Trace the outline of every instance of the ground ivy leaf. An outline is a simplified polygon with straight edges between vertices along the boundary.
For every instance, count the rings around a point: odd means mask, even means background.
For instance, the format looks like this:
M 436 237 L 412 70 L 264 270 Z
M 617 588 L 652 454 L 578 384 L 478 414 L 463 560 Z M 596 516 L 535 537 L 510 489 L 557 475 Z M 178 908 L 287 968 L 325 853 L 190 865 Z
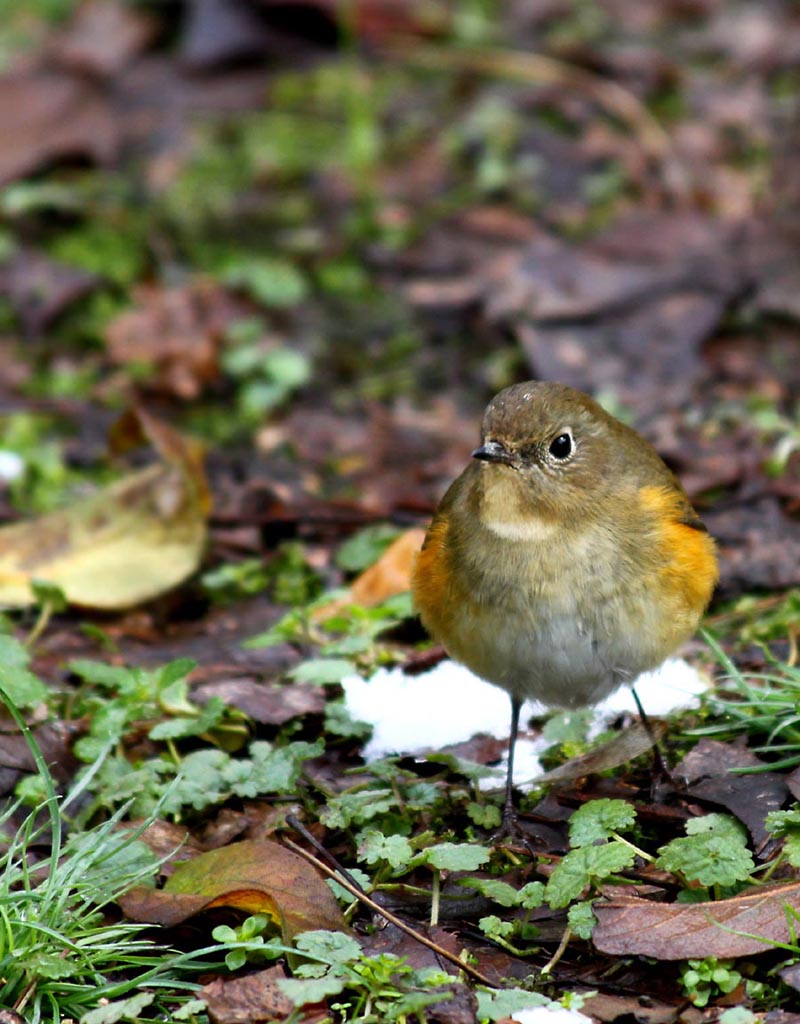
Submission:
M 689 881 L 696 881 L 705 886 L 721 885 L 725 886 L 746 880 L 755 867 L 753 859 L 746 845 L 746 831 L 738 821 L 729 815 L 713 813 L 691 819 L 685 824 L 687 835 L 673 840 L 658 850 L 659 857 L 655 864 L 661 869 L 684 875 Z
M 48 688 L 27 668 L 30 656 L 26 649 L 14 637 L 0 634 L 0 690 L 16 706 L 22 708 L 32 707 L 45 700 L 49 692 Z
M 320 1003 L 324 1001 L 327 997 L 341 993 L 346 985 L 346 979 L 340 976 L 327 974 L 320 978 L 314 979 L 286 978 L 278 979 L 277 984 L 282 993 L 296 1006 Z
M 342 932 L 319 929 L 315 929 L 298 934 L 295 938 L 295 945 L 298 951 L 306 953 L 310 956 L 319 958 L 329 964 L 350 962 L 359 958 L 362 952 L 360 945 L 354 938 Z
M 765 826 L 767 831 L 776 836 L 790 835 L 793 829 L 800 830 L 800 808 L 796 806 L 786 811 L 772 811 L 767 814 L 765 820 Z
M 580 938 L 587 940 L 591 937 L 592 931 L 596 923 L 596 919 L 593 912 L 592 906 L 592 902 L 587 900 L 574 904 L 570 906 L 567 915 L 568 924 L 572 932 Z
M 555 868 L 546 885 L 546 896 L 548 904 L 553 908 L 564 907 L 580 897 L 586 887 L 632 865 L 636 854 L 627 846 L 618 842 L 611 842 L 600 846 L 586 846 L 570 851 Z
M 326 883 L 338 900 L 348 903 L 353 901 L 353 894 L 343 886 L 333 879 L 327 879 Z M 369 891 L 371 884 L 371 878 L 367 873 L 357 868 L 351 866 L 348 870 L 351 878 L 357 884 L 365 891 Z
M 487 829 L 497 828 L 501 823 L 501 812 L 499 807 L 494 804 L 481 804 L 473 801 L 468 804 L 466 810 L 471 821 L 480 828 Z
M 390 864 L 392 868 L 396 869 L 407 866 L 413 856 L 413 850 L 410 843 L 404 836 L 398 835 L 385 836 L 382 832 L 375 830 L 367 830 L 359 847 L 359 859 L 371 865 L 382 860 Z
M 518 896 L 519 905 L 525 909 L 536 909 L 542 906 L 545 900 L 546 890 L 545 884 L 539 881 L 526 883 L 519 891 Z
M 397 797 L 391 789 L 373 789 L 350 793 L 346 793 L 330 800 L 320 814 L 321 821 L 330 828 L 346 828 L 354 824 L 359 825 L 391 811 L 397 807 Z
M 365 527 L 352 536 L 340 546 L 335 556 L 336 564 L 342 569 L 348 572 L 361 572 L 374 564 L 387 548 L 399 535 L 399 531 L 396 527 L 386 523 L 378 523 Z
M 509 884 L 496 879 L 468 878 L 459 879 L 459 884 L 467 888 L 473 889 L 504 907 L 515 907 L 519 902 L 520 891 Z
M 706 832 L 675 839 L 660 849 L 656 867 L 674 874 L 681 874 L 690 881 L 696 881 L 707 887 L 716 885 L 727 886 L 747 879 L 755 867 L 754 861 L 741 836 L 734 837 Z
M 163 809 L 167 813 L 177 813 L 182 806 L 188 805 L 199 811 L 224 799 L 230 793 L 230 787 L 223 779 L 223 771 L 230 761 L 230 757 L 222 751 L 214 748 L 207 748 L 190 753 L 183 759 L 178 784 L 166 795 Z
M 303 761 L 320 755 L 325 747 L 322 740 L 312 743 L 301 741 L 291 743 L 283 747 L 274 747 L 266 741 L 254 741 L 249 749 L 252 761 L 238 761 L 231 759 L 229 764 L 239 770 L 231 788 L 236 795 L 250 798 L 268 793 L 290 794 L 294 791 L 301 771 Z
M 625 831 L 635 823 L 636 813 L 632 805 L 625 800 L 604 798 L 590 801 L 574 812 L 569 823 L 570 846 L 579 847 L 590 845 L 598 841 L 609 839 L 613 832 Z
M 139 1018 L 142 1010 L 151 1004 L 155 998 L 155 994 L 151 992 L 140 992 L 132 997 L 107 1003 L 85 1013 L 80 1019 L 80 1024 L 114 1024 L 121 1020 L 135 1020 Z
M 342 679 L 354 673 L 354 667 L 351 661 L 341 658 L 323 658 L 310 659 L 297 665 L 289 674 L 294 680 L 320 685 L 340 683 Z
M 800 867 L 800 831 L 792 831 L 786 835 L 784 845 L 784 852 L 789 863 L 794 867 Z
M 524 1010 L 553 1005 L 550 999 L 539 993 L 531 992 L 521 989 L 501 989 L 499 990 L 478 990 L 476 994 L 478 1002 L 477 1017 L 482 1021 L 496 1022 L 509 1017 L 513 1014 Z
M 470 844 L 441 843 L 421 851 L 416 860 L 420 863 L 427 863 L 440 870 L 457 871 L 475 871 L 489 860 L 490 854 L 487 849 Z
M 745 840 L 747 834 L 743 825 L 730 815 L 719 813 L 712 813 L 689 819 L 684 827 L 688 836 L 712 833 L 728 838 Z

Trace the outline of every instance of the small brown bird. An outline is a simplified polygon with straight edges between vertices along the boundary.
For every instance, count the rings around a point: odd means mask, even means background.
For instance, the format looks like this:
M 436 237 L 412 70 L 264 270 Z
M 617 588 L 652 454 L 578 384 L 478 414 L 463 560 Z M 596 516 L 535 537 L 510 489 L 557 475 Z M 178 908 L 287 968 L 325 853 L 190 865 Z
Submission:
M 473 460 L 449 488 L 436 511 L 414 570 L 412 593 L 424 625 L 454 659 L 510 694 L 512 707 L 511 734 L 503 831 L 515 829 L 512 786 L 513 754 L 521 705 L 527 697 L 564 709 L 596 703 L 623 683 L 632 683 L 641 672 L 657 667 L 695 631 L 718 578 L 715 546 L 677 479 L 649 443 L 583 393 L 562 384 L 531 381 L 506 388 L 491 401 L 484 416 L 480 446 L 472 454 Z

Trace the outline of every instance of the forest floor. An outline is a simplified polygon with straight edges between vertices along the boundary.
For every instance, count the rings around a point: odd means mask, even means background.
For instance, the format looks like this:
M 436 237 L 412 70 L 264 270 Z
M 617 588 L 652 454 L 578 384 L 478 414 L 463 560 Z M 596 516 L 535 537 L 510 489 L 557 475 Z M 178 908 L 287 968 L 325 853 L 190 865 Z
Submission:
M 594 1021 L 656 1024 L 800 1020 L 800 668 L 800 9 L 790 0 L 545 0 L 468 2 L 208 0 L 157 2 L 37 0 L 4 11 L 0 24 L 0 637 L 2 831 L 0 901 L 0 999 L 3 1021 L 377 1022 Z M 349 713 L 342 682 L 394 666 L 412 681 L 442 664 L 410 608 L 408 568 L 438 499 L 470 458 L 485 403 L 500 387 L 529 378 L 558 380 L 590 393 L 651 441 L 679 477 L 719 547 L 721 580 L 701 634 L 680 653 L 712 684 L 699 702 L 656 723 L 679 786 L 653 786 L 650 752 L 626 713 L 593 731 L 588 714 L 526 719 L 549 778 L 517 795 L 529 844 L 495 844 L 504 739 L 485 734 L 364 759 L 370 727 Z M 420 722 L 436 706 L 416 688 Z

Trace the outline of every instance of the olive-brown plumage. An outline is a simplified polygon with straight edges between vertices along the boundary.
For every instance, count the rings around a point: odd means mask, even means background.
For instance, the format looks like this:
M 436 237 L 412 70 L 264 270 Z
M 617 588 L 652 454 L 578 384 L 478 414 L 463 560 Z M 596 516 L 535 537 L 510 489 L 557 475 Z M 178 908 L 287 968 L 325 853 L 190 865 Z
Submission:
M 415 568 L 412 593 L 425 626 L 453 657 L 486 680 L 506 689 L 512 698 L 514 732 L 520 704 L 526 697 L 566 708 L 595 703 L 621 684 L 658 665 L 694 632 L 718 579 L 715 547 L 682 488 L 650 444 L 584 394 L 561 384 L 529 381 L 498 393 L 484 415 L 481 446 L 473 453 L 474 458 L 448 490 L 437 509 Z

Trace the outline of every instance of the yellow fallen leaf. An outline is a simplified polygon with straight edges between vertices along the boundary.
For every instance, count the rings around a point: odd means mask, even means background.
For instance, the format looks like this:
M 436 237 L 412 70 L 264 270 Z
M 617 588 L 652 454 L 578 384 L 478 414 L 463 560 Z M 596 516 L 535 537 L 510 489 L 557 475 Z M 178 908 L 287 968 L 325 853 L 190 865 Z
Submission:
M 200 443 L 184 437 L 141 410 L 126 413 L 117 429 L 116 440 L 129 446 L 134 439 L 151 441 L 163 461 L 131 474 L 72 506 L 0 529 L 0 606 L 23 606 L 33 603 L 32 580 L 58 585 L 72 604 L 108 610 L 124 609 L 149 600 L 177 586 L 197 568 L 205 546 L 210 498 L 202 466 Z
M 283 938 L 288 943 L 300 932 L 317 929 L 347 930 L 343 916 L 329 887 L 305 860 L 275 842 L 247 840 L 201 854 L 179 865 L 162 890 L 135 889 L 118 900 L 126 915 L 135 920 L 173 926 L 204 910 L 222 905 L 268 916 L 280 927 Z

